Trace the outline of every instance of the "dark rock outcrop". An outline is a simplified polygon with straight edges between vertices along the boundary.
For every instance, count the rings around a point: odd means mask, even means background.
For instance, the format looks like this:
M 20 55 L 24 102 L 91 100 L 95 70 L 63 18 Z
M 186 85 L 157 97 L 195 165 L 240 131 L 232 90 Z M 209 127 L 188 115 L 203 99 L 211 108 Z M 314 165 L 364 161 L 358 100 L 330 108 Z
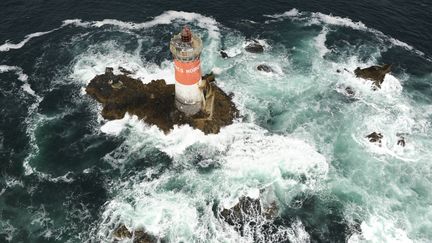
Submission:
M 265 64 L 261 64 L 257 66 L 257 70 L 269 73 L 274 72 L 274 70 L 269 66 Z
M 212 72 L 208 74 L 207 74 L 202 77 L 202 79 L 207 81 L 207 82 L 211 83 L 215 81 L 215 76 L 213 72 Z
M 263 44 L 262 46 L 257 40 L 252 40 L 245 48 L 246 51 L 253 53 L 262 53 L 264 50 Z
M 232 124 L 233 120 L 238 116 L 238 111 L 228 95 L 218 88 L 214 82 L 214 75 L 210 74 L 203 77 L 207 82 L 212 91 L 214 97 L 213 110 L 213 114 L 209 114 L 202 112 L 190 117 L 177 110 L 175 106 L 174 85 L 167 85 L 164 80 L 154 80 L 147 84 L 144 84 L 139 80 L 131 78 L 125 75 L 114 75 L 111 69 L 107 68 L 107 72 L 92 79 L 86 88 L 87 93 L 103 105 L 102 115 L 106 120 L 122 119 L 127 111 L 130 115 L 135 115 L 149 124 L 158 126 L 163 132 L 168 132 L 176 125 L 188 124 L 193 127 L 201 130 L 206 134 L 219 132 L 221 127 Z
M 152 235 L 148 233 L 141 229 L 140 230 L 136 230 L 134 233 L 134 238 L 133 243 L 154 243 L 158 242 L 158 239 Z
M 268 220 L 272 220 L 276 218 L 278 214 L 279 208 L 276 203 L 277 202 L 272 202 L 272 203 L 263 209 L 263 216 Z
M 397 145 L 399 145 L 403 147 L 405 147 L 406 143 L 405 141 L 405 137 L 401 134 L 397 134 L 398 138 L 399 136 L 397 143 Z
M 132 234 L 127 228 L 124 224 L 122 224 L 116 229 L 115 230 L 113 233 L 114 236 L 119 239 L 132 238 Z
M 222 50 L 221 52 L 220 50 L 220 54 L 223 59 L 225 59 L 229 58 L 229 56 L 226 52 Z
M 239 202 L 233 207 L 228 209 L 224 208 L 220 213 L 223 220 L 229 224 L 237 228 L 242 226 L 248 222 L 250 218 L 257 218 L 261 216 L 262 212 L 261 204 L 259 199 L 255 199 L 248 197 L 243 197 L 239 198 Z
M 361 220 L 355 218 L 347 221 L 345 213 L 346 207 L 339 197 L 330 197 L 326 195 L 320 195 L 305 193 L 300 193 L 294 197 L 284 210 L 282 217 L 289 221 L 298 218 L 302 223 L 306 231 L 310 236 L 310 242 L 316 243 L 320 242 L 343 243 L 348 242 L 348 240 L 354 233 L 361 234 Z
M 122 67 L 119 67 L 119 71 L 126 75 L 133 74 L 133 72 L 126 69 Z
M 243 236 L 247 235 L 253 238 L 255 242 L 286 242 L 288 238 L 284 231 L 284 227 L 280 225 L 275 224 L 275 219 L 277 218 L 279 209 L 278 208 L 276 202 L 274 202 L 267 206 L 263 206 L 259 198 L 256 199 L 245 196 L 239 198 L 239 202 L 231 208 L 224 208 L 219 213 L 219 217 L 234 228 L 238 232 Z
M 349 86 L 345 88 L 345 91 L 348 97 L 349 95 L 351 97 L 355 95 L 355 94 L 354 90 L 350 87 Z
M 377 144 L 381 145 L 381 140 L 383 137 L 383 135 L 381 133 L 373 132 L 365 137 L 368 138 L 369 142 L 374 143 L 379 143 Z
M 401 138 L 397 141 L 397 145 L 399 145 L 403 147 L 405 147 L 406 144 L 404 138 L 403 137 Z
M 129 239 L 133 238 L 133 243 L 154 243 L 158 242 L 158 239 L 154 236 L 146 232 L 145 230 L 141 229 L 136 230 L 132 232 L 123 224 L 122 224 L 114 230 L 113 235 L 117 240 L 123 240 L 127 238 Z
M 386 74 L 390 72 L 391 70 L 392 65 L 386 64 L 382 66 L 373 66 L 366 68 L 362 69 L 358 67 L 358 68 L 354 70 L 354 72 L 357 77 L 373 81 L 373 85 L 374 84 L 376 88 L 381 88 L 381 85 L 383 82 Z
M 335 90 L 338 93 L 342 95 L 341 98 L 341 100 L 347 103 L 351 103 L 357 101 L 358 101 L 358 97 L 356 97 L 356 91 L 353 87 L 344 85 L 342 84 L 343 85 L 338 85 Z

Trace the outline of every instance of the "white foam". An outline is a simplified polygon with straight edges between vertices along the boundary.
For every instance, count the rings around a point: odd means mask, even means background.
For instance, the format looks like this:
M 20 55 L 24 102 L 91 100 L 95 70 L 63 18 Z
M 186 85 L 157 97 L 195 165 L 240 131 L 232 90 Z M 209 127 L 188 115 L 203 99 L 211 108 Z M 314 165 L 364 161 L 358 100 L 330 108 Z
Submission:
M 58 29 L 56 29 L 52 30 L 43 32 L 38 32 L 27 35 L 21 42 L 14 44 L 15 43 L 10 43 L 7 41 L 2 45 L 0 45 L 0 52 L 6 52 L 12 49 L 19 49 L 21 48 L 28 42 L 32 39 L 38 37 L 51 33 Z
M 111 135 L 119 135 L 123 129 L 124 129 L 126 124 L 130 118 L 128 114 L 127 113 L 123 119 L 114 120 L 106 122 L 100 129 L 102 132 Z M 134 117 L 130 119 L 137 119 L 136 115 L 135 117 Z
M 218 24 L 213 18 L 204 16 L 200 14 L 196 13 L 180 11 L 167 11 L 147 22 L 140 23 L 126 22 L 114 19 L 106 19 L 99 21 L 90 21 L 86 22 L 79 19 L 67 20 L 63 21 L 64 25 L 69 25 L 71 24 L 80 27 L 95 27 L 99 28 L 107 25 L 116 26 L 124 29 L 135 30 L 142 29 L 151 28 L 158 25 L 167 25 L 172 23 L 175 21 L 180 21 L 189 22 L 196 21 L 198 26 L 202 28 L 207 29 L 211 38 L 218 39 L 220 35 L 219 32 Z
M 331 51 L 326 47 L 325 43 L 327 40 L 328 29 L 324 27 L 322 31 L 320 33 L 315 39 L 315 44 L 318 50 L 320 56 L 323 57 L 329 52 Z
M 96 21 L 86 22 L 74 20 L 73 23 L 79 26 L 86 26 L 101 27 L 107 25 L 111 25 L 116 26 L 127 29 L 139 29 L 150 28 L 159 25 L 164 25 L 171 24 L 174 20 L 179 20 L 187 22 L 197 21 L 199 27 L 204 28 L 208 30 L 211 37 L 217 39 L 219 38 L 219 30 L 217 22 L 212 18 L 204 16 L 200 14 L 188 12 L 180 11 L 174 11 L 170 10 L 172 11 L 167 11 L 147 22 L 141 23 L 126 22 L 113 19 L 105 19 L 101 21 Z
M 248 190 L 247 193 L 247 197 L 254 199 L 258 199 L 260 196 L 260 192 L 259 188 L 252 188 Z
M 295 17 L 300 15 L 301 14 L 298 9 L 294 8 L 281 14 L 268 15 L 264 15 L 264 16 L 272 18 L 278 18 L 291 17 Z
M 30 88 L 32 87 L 27 83 L 26 83 L 22 85 L 22 89 L 28 93 L 33 96 L 36 96 L 36 94 L 34 90 Z
M 298 219 L 296 219 L 292 224 L 291 226 L 292 232 L 293 233 L 289 234 L 289 242 L 297 243 L 301 243 L 310 242 L 310 236 L 305 229 L 305 228 L 302 222 Z
M 325 183 L 329 169 L 326 159 L 309 142 L 287 135 L 276 135 L 256 125 L 248 123 L 236 123 L 223 129 L 219 134 L 207 135 L 187 125 L 174 128 L 169 134 L 165 134 L 155 126 L 149 126 L 134 116 L 126 115 L 124 119 L 106 122 L 100 129 L 104 133 L 125 138 L 123 144 L 103 158 L 114 166 L 127 164 L 132 160 L 145 155 L 149 149 L 157 148 L 171 157 L 173 170 L 164 172 L 160 176 L 157 165 L 138 173 L 142 177 L 129 179 L 124 184 L 113 182 L 112 187 L 114 198 L 105 205 L 102 220 L 97 231 L 102 242 L 109 239 L 113 224 L 124 223 L 129 227 L 144 227 L 154 234 L 168 237 L 174 241 L 247 241 L 215 219 L 212 210 L 213 200 L 221 200 L 226 207 L 235 205 L 239 195 L 259 196 L 259 189 L 268 188 L 277 192 L 276 200 L 285 200 L 281 207 L 300 191 L 319 191 Z M 253 115 L 262 109 L 267 113 L 272 102 L 286 107 L 278 93 L 268 92 L 280 91 L 292 95 L 301 95 L 307 89 L 314 94 L 310 86 L 316 83 L 315 89 L 334 87 L 334 77 L 327 74 L 329 70 L 346 64 L 349 69 L 374 64 L 373 60 L 363 64 L 356 60 L 346 63 L 328 63 L 321 59 L 313 63 L 313 73 L 305 77 L 277 63 L 285 63 L 289 61 L 274 53 L 267 55 L 239 55 L 244 38 L 238 44 L 229 48 L 235 55 L 213 70 L 222 77 L 218 81 L 218 85 L 236 91 L 236 102 L 241 111 Z M 119 73 L 118 67 L 122 66 L 134 72 L 133 77 L 139 78 L 145 83 L 153 79 L 163 78 L 172 84 L 174 75 L 170 60 L 158 65 L 148 63 L 140 57 L 140 44 L 135 52 L 129 53 L 123 50 L 120 45 L 110 40 L 93 46 L 75 58 L 70 76 L 84 85 L 95 75 L 103 73 L 106 66 L 113 66 L 115 73 Z M 383 110 L 402 111 L 405 118 L 413 118 L 403 107 L 392 108 L 400 102 L 409 110 L 414 108 L 402 99 L 402 80 L 388 74 L 381 90 L 372 91 L 369 83 L 344 72 L 337 82 L 351 85 L 355 88 L 357 97 L 360 101 L 351 105 L 367 104 L 381 115 Z M 108 25 L 130 30 L 171 23 L 176 19 L 183 21 L 196 20 L 209 30 L 210 38 L 218 38 L 217 24 L 213 19 L 194 14 L 178 17 L 179 12 L 171 11 L 142 24 L 110 20 L 86 22 L 79 20 L 66 20 L 64 24 L 90 28 L 97 28 Z M 349 19 L 321 16 L 317 14 L 311 22 L 327 25 L 337 25 L 360 29 L 366 27 L 360 22 L 349 22 Z M 254 64 L 273 59 L 271 66 L 281 70 L 280 76 L 270 79 L 257 74 Z M 310 238 L 299 219 L 292 226 L 292 242 L 308 242 Z M 315 46 L 322 57 L 329 51 L 325 45 L 328 28 L 324 27 L 319 36 L 315 38 Z M 72 181 L 68 175 L 54 178 L 31 167 L 27 160 L 24 164 L 27 173 L 37 173 L 42 179 Z M 395 239 L 404 239 L 404 233 L 391 229 L 382 229 Z M 409 130 L 414 126 L 409 120 L 399 119 L 395 123 Z M 365 226 L 372 240 L 380 233 L 373 231 L 373 222 Z M 386 132 L 385 136 L 390 138 L 383 143 L 391 144 L 390 134 L 397 130 L 396 125 Z M 305 15 L 297 10 L 285 15 L 299 18 Z M 197 169 L 206 168 L 217 167 L 210 173 L 197 173 Z M 318 106 L 310 109 L 332 112 L 327 106 Z M 368 113 L 358 119 L 365 123 L 372 119 Z M 204 157 L 206 166 L 196 162 L 196 157 Z M 293 105 L 289 118 L 298 116 Z M 225 71 L 235 69 L 234 76 L 230 77 Z M 307 123 L 300 129 L 309 130 L 311 124 Z M 252 101 L 258 104 L 258 108 L 245 103 Z M 407 144 L 402 154 L 410 149 L 411 144 Z M 364 137 L 363 133 L 356 131 L 354 135 Z M 213 52 L 220 49 L 211 47 L 208 51 Z M 205 57 L 211 64 L 214 59 Z M 155 178 L 148 175 L 158 174 Z M 300 180 L 303 175 L 307 180 Z M 311 47 L 312 53 L 317 52 Z
M 326 177 L 328 165 L 324 157 L 315 151 L 313 147 L 297 139 L 285 136 L 267 134 L 265 130 L 253 124 L 236 123 L 222 129 L 219 134 L 205 135 L 200 131 L 187 126 L 176 127 L 166 135 L 156 127 L 146 125 L 135 117 L 127 115 L 121 121 L 110 121 L 108 126 L 104 125 L 103 131 L 112 134 L 127 136 L 124 143 L 112 154 L 117 163 L 126 163 L 129 156 L 147 147 L 156 147 L 173 158 L 173 166 L 183 168 L 196 167 L 192 159 L 197 154 L 210 159 L 211 164 L 221 164 L 221 169 L 208 174 L 198 173 L 194 170 L 181 170 L 165 173 L 161 177 L 146 181 L 141 179 L 137 181 L 133 180 L 133 188 L 127 186 L 121 195 L 109 203 L 105 211 L 104 218 L 116 219 L 115 221 L 101 225 L 98 231 L 102 239 L 106 239 L 112 229 L 111 224 L 123 222 L 133 227 L 143 227 L 159 236 L 169 236 L 170 240 L 181 239 L 191 241 L 199 239 L 211 241 L 217 234 L 218 239 L 228 239 L 232 237 L 239 237 L 236 232 L 226 231 L 213 215 L 211 205 L 205 204 L 208 198 L 221 200 L 223 206 L 228 207 L 237 204 L 239 195 L 247 195 L 254 198 L 260 197 L 258 189 L 265 188 L 271 190 L 290 189 L 293 197 L 296 193 L 294 191 L 311 190 L 320 190 L 320 185 Z M 182 190 L 172 189 L 164 190 L 165 186 L 170 188 L 178 182 L 181 183 L 186 180 Z M 307 237 L 307 233 L 299 226 L 293 236 Z M 133 198 L 134 204 L 120 202 L 126 195 Z M 204 215 L 198 218 L 196 212 L 197 208 L 204 208 Z M 209 227 L 218 229 L 211 234 L 205 233 Z M 304 176 L 304 181 L 299 180 L 300 175 Z M 294 176 L 286 178 L 286 174 Z M 124 153 L 121 157 L 118 153 Z
M 241 54 L 243 48 L 239 48 L 235 46 L 230 48 L 229 48 L 223 51 L 228 55 L 229 58 L 235 57 Z
M 84 22 L 80 19 L 66 19 L 68 20 L 64 20 L 62 26 L 75 25 L 73 26 L 82 27 L 89 27 L 89 24 L 85 22 Z
M 32 90 L 30 86 L 27 82 L 28 78 L 28 76 L 24 73 L 22 68 L 15 66 L 0 65 L 0 73 L 9 72 L 14 72 L 18 77 L 18 81 L 19 79 L 23 83 L 21 87 L 24 91 L 33 96 L 36 98 L 34 103 L 28 108 L 28 114 L 31 116 L 35 114 L 35 111 L 42 100 L 42 98 L 36 94 L 34 90 Z M 29 159 L 31 155 L 30 155 L 25 158 L 23 165 L 25 174 L 25 175 L 29 175 L 35 171 L 29 164 Z M 30 145 L 35 148 L 35 138 L 34 133 L 30 133 L 28 129 L 27 132 L 31 140 Z M 27 117 L 26 119 L 27 129 L 32 128 L 34 128 L 35 124 L 36 123 L 30 123 L 27 121 L 31 118 Z
M 14 236 L 17 229 L 11 224 L 9 220 L 5 220 L 4 219 L 0 220 L 0 231 L 4 236 L 6 241 L 11 242 L 12 242 Z
M 397 226 L 394 221 L 378 216 L 371 216 L 367 222 L 362 222 L 361 225 L 362 235 L 365 240 L 372 242 L 392 242 L 411 243 L 413 242 L 408 236 L 406 232 L 402 229 Z
M 323 23 L 330 25 L 341 26 L 348 27 L 353 29 L 362 30 L 368 30 L 368 28 L 361 22 L 360 21 L 356 22 L 348 18 L 345 18 L 337 16 L 329 15 L 317 12 L 318 13 L 312 13 L 311 16 L 311 22 L 316 23 L 316 22 Z
M 222 73 L 223 69 L 222 69 L 218 67 L 214 67 L 211 71 L 216 75 L 218 75 Z
M 43 236 L 45 238 L 51 238 L 53 234 L 53 232 L 50 228 L 54 223 L 54 222 L 49 216 L 49 215 L 46 210 L 44 204 L 42 204 L 36 212 L 32 213 L 30 224 L 34 227 L 40 228 L 41 229 L 38 233 L 39 236 Z
M 75 58 L 74 64 L 71 75 L 71 78 L 80 82 L 86 84 L 95 76 L 104 72 L 106 67 L 113 67 L 115 75 L 120 73 L 118 68 L 122 67 L 132 71 L 131 77 L 142 80 L 145 83 L 158 79 L 163 79 L 169 84 L 175 83 L 174 76 L 174 71 L 171 60 L 166 60 L 162 62 L 160 66 L 153 63 L 147 63 L 140 54 L 142 49 L 142 39 L 140 39 L 136 50 L 132 53 L 126 52 L 121 45 L 113 41 L 109 41 L 90 46 L 86 52 L 82 53 Z M 219 32 L 218 23 L 213 19 L 199 14 L 174 11 L 168 11 L 148 22 L 140 23 L 132 23 L 115 20 L 108 20 L 88 22 L 83 22 L 79 20 L 68 21 L 64 24 L 74 24 L 78 26 L 86 26 L 101 27 L 107 25 L 113 25 L 123 29 L 134 30 L 134 29 L 149 28 L 161 24 L 168 24 L 174 21 L 185 21 L 190 22 L 195 21 L 197 26 L 206 29 L 209 37 L 207 46 L 203 52 L 203 56 L 209 59 L 215 59 L 215 50 L 219 49 Z M 158 37 L 148 36 L 146 38 L 156 38 Z M 208 63 L 203 63 L 204 68 Z
M 307 21 L 311 24 L 325 24 L 332 25 L 349 27 L 354 29 L 363 30 L 367 30 L 367 27 L 361 22 L 356 22 L 350 19 L 337 16 L 329 15 L 318 12 L 306 13 L 308 12 L 301 12 L 296 9 L 291 10 L 281 14 L 268 15 L 264 15 L 264 16 L 278 19 L 282 20 L 286 18 L 294 19 L 296 20 Z
M 43 36 L 51 33 L 70 25 L 87 28 L 90 27 L 95 27 L 99 28 L 108 25 L 116 26 L 125 29 L 134 30 L 155 27 L 153 26 L 164 24 L 169 24 L 176 20 L 187 22 L 196 21 L 198 26 L 208 30 L 210 38 L 217 39 L 220 37 L 218 23 L 212 18 L 204 16 L 200 14 L 180 11 L 166 11 L 152 20 L 144 23 L 136 23 L 128 22 L 112 19 L 106 19 L 99 21 L 83 21 L 79 19 L 72 19 L 64 20 L 60 27 L 48 31 L 40 32 L 36 32 L 25 36 L 23 40 L 17 43 L 11 43 L 7 41 L 2 45 L 0 45 L 0 52 L 6 52 L 13 49 L 19 49 L 28 43 L 31 39 Z
M 10 188 L 18 186 L 20 187 L 24 187 L 24 185 L 22 181 L 18 179 L 12 177 L 6 176 L 4 177 L 6 184 L 7 187 Z
M 248 197 L 252 199 L 260 199 L 260 189 L 258 188 L 247 188 L 245 193 L 241 192 L 239 192 L 239 195 L 235 194 L 229 195 L 230 196 L 223 199 L 221 204 L 223 209 L 230 209 L 240 202 L 239 199 L 240 197 L 244 196 Z M 267 190 L 271 190 L 271 187 L 270 189 Z
M 46 35 L 56 31 L 66 26 L 71 25 L 77 25 L 82 21 L 78 20 L 65 20 L 61 26 L 57 28 L 48 31 L 38 32 L 33 33 L 26 35 L 24 39 L 18 43 L 10 43 L 7 41 L 2 45 L 0 45 L 0 52 L 6 52 L 13 49 L 20 49 L 32 39 Z
M 153 80 L 160 79 L 164 79 L 166 83 L 171 84 L 175 82 L 174 70 L 170 61 L 165 61 L 159 66 L 153 63 L 146 63 L 139 54 L 141 46 L 139 44 L 137 49 L 134 53 L 129 53 L 123 50 L 116 42 L 109 41 L 102 44 L 95 45 L 88 48 L 88 50 L 76 57 L 74 63 L 70 77 L 75 80 L 83 84 L 86 84 L 97 75 L 104 73 L 106 67 L 113 67 L 115 74 L 120 74 L 119 67 L 122 67 L 133 72 L 130 76 L 136 79 L 140 79 L 144 83 L 148 83 Z
M 396 39 L 392 37 L 386 35 L 380 31 L 368 27 L 360 21 L 353 21 L 352 19 L 343 17 L 325 14 L 318 12 L 314 12 L 310 13 L 306 12 L 301 12 L 296 9 L 291 10 L 281 14 L 267 15 L 263 16 L 280 20 L 287 18 L 294 20 L 297 20 L 305 22 L 309 25 L 328 25 L 346 27 L 351 28 L 357 30 L 365 31 L 373 33 L 378 37 L 384 39 L 388 41 L 395 46 L 401 47 L 409 51 L 412 51 L 421 56 L 424 56 L 424 53 L 416 49 L 410 45 L 402 41 Z M 271 20 L 267 22 L 272 22 Z
M 23 83 L 21 87 L 24 91 L 33 96 L 37 98 L 37 99 L 41 99 L 31 87 L 29 83 L 27 82 L 28 80 L 28 76 L 24 73 L 22 68 L 17 66 L 14 66 L 0 65 L 0 73 L 9 72 L 14 72 L 18 77 L 18 81 L 19 79 Z
M 403 88 L 400 80 L 391 74 L 387 74 L 385 77 L 380 90 L 377 91 L 387 94 L 387 97 L 390 98 L 389 96 L 391 95 L 393 97 L 397 96 L 401 94 Z
M 22 68 L 17 66 L 14 66 L 0 65 L 0 73 L 11 72 L 15 72 L 18 77 L 19 80 L 23 82 L 26 82 L 28 80 L 28 76 L 24 73 Z
M 268 40 L 262 39 L 253 39 L 255 40 L 246 41 L 243 45 L 243 49 L 250 44 L 255 42 L 256 41 L 262 46 L 263 46 L 264 49 L 267 50 L 271 47 L 270 46 L 267 41 Z M 235 49 L 232 51 L 235 52 Z M 228 50 L 230 50 L 229 48 Z
M 297 173 L 307 173 L 308 168 L 315 168 L 321 173 L 326 174 L 328 166 L 323 156 L 315 152 L 313 148 L 300 140 L 295 139 L 278 135 L 266 136 L 265 131 L 255 125 L 251 124 L 236 123 L 232 125 L 222 128 L 220 134 L 214 134 L 206 135 L 201 131 L 186 125 L 180 127 L 176 126 L 172 131 L 166 134 L 145 124 L 135 116 L 126 115 L 123 119 L 119 120 L 110 121 L 105 124 L 102 131 L 111 134 L 119 134 L 122 130 L 130 127 L 134 127 L 135 132 L 149 135 L 156 140 L 155 144 L 157 148 L 174 158 L 180 158 L 184 151 L 190 146 L 197 143 L 202 143 L 207 144 L 219 151 L 225 151 L 229 148 L 225 158 L 229 172 L 234 174 L 251 170 L 277 176 L 280 172 L 285 170 Z M 243 164 L 248 164 L 248 168 L 244 168 Z M 279 153 L 282 149 L 285 153 Z M 263 164 L 263 161 L 270 161 Z M 308 155 L 304 156 L 306 152 Z

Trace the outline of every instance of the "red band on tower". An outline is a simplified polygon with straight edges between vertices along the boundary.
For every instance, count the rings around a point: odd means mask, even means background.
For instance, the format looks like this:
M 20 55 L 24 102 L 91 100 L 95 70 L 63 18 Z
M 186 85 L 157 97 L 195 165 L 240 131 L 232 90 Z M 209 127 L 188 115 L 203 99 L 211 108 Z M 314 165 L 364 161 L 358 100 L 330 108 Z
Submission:
M 178 83 L 185 85 L 191 85 L 195 84 L 201 80 L 201 76 L 200 61 L 199 59 L 189 62 L 182 62 L 178 60 L 174 59 L 175 73 L 175 78 Z

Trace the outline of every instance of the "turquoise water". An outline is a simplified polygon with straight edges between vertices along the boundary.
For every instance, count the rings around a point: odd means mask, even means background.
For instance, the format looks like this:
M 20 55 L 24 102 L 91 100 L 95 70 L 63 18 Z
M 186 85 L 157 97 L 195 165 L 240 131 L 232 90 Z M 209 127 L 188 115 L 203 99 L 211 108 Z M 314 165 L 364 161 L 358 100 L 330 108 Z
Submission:
M 274 236 L 293 242 L 428 242 L 432 238 L 431 181 L 431 117 L 432 113 L 430 82 L 432 77 L 431 60 L 426 54 L 405 43 L 360 22 L 335 16 L 293 9 L 281 14 L 263 16 L 263 21 L 243 20 L 229 27 L 210 17 L 197 13 L 167 11 L 146 22 L 68 20 L 52 31 L 28 36 L 28 41 L 0 44 L 0 51 L 29 53 L 37 58 L 20 66 L 0 65 L 2 101 L 22 119 L 29 142 L 22 154 L 8 153 L 9 165 L 22 158 L 23 170 L 3 175 L 0 202 L 4 210 L 1 216 L 1 239 L 13 242 L 112 242 L 112 230 L 121 223 L 132 228 L 142 228 L 168 242 L 249 242 L 263 239 L 251 232 L 241 235 L 214 215 L 218 210 L 235 204 L 242 195 L 260 198 L 264 206 L 275 202 L 279 209 Z M 144 83 L 163 78 L 169 83 L 174 83 L 174 72 L 168 48 L 169 38 L 186 23 L 203 38 L 205 48 L 202 57 L 203 71 L 217 74 L 217 83 L 225 91 L 232 94 L 242 117 L 216 135 L 206 135 L 188 126 L 175 127 L 168 135 L 128 114 L 123 120 L 104 121 L 99 114 L 102 108 L 85 94 L 84 89 L 89 80 L 109 66 L 117 72 L 120 66 L 133 71 Z M 348 71 L 336 71 L 393 62 L 393 72 L 386 77 L 381 90 L 373 91 L 370 82 L 356 78 Z M 266 46 L 263 54 L 246 53 L 243 49 L 251 36 Z M 381 146 L 368 142 L 365 136 L 375 131 L 381 132 L 384 138 Z M 275 73 L 262 73 L 255 69 L 260 64 L 269 64 Z M 397 145 L 398 134 L 404 134 L 406 147 Z M 344 91 L 349 85 L 355 92 L 354 97 L 348 97 Z M 218 54 L 222 48 L 232 57 L 224 60 Z M 19 145 L 21 137 L 17 136 L 15 141 Z M 5 141 L 0 140 L 0 150 Z

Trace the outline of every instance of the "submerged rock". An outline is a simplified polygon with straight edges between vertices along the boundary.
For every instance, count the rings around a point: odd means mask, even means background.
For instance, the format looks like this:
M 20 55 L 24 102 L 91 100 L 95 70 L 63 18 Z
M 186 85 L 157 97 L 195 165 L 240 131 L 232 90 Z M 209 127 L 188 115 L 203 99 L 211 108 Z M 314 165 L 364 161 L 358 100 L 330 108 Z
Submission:
M 282 219 L 278 218 L 279 213 L 279 209 L 275 201 L 264 207 L 260 198 L 253 198 L 246 196 L 241 196 L 237 204 L 230 208 L 223 208 L 219 213 L 220 218 L 231 226 L 242 236 L 253 238 L 253 242 L 286 242 L 289 238 L 287 233 L 290 229 L 280 224 L 275 222 Z
M 381 85 L 383 82 L 386 74 L 390 72 L 391 70 L 392 65 L 386 64 L 382 66 L 373 66 L 366 68 L 362 69 L 358 67 L 354 72 L 357 77 L 373 81 L 373 83 L 377 88 L 381 88 Z
M 185 114 L 177 110 L 175 106 L 175 89 L 174 85 L 167 85 L 164 80 L 154 80 L 147 84 L 144 84 L 139 80 L 131 78 L 125 75 L 114 75 L 111 68 L 105 74 L 99 75 L 92 79 L 86 88 L 87 93 L 103 105 L 102 115 L 106 120 L 122 119 L 127 111 L 130 115 L 135 115 L 149 124 L 158 126 L 163 132 L 168 132 L 176 125 L 188 124 L 193 127 L 201 130 L 206 134 L 219 132 L 221 127 L 232 124 L 233 120 L 238 116 L 238 111 L 228 95 L 218 88 L 214 82 L 214 75 L 210 74 L 203 77 L 208 83 L 207 102 L 213 101 L 212 115 L 202 111 L 191 117 L 186 116 Z
M 105 70 L 105 74 L 110 75 L 111 74 L 112 75 L 113 74 L 113 70 L 115 70 L 111 67 L 106 67 Z
M 133 238 L 133 243 L 154 243 L 158 242 L 158 238 L 150 234 L 143 229 L 139 229 L 132 232 L 123 224 L 122 224 L 114 230 L 113 235 L 117 240 L 123 240 L 127 238 L 129 239 Z
M 126 75 L 133 74 L 133 72 L 126 69 L 122 67 L 119 67 L 119 71 Z
M 115 230 L 113 233 L 114 236 L 119 239 L 131 238 L 132 237 L 132 233 L 127 229 L 127 227 L 123 224 L 116 229 Z
M 142 230 L 137 230 L 134 232 L 134 236 L 133 243 L 154 243 L 158 242 L 158 239 L 152 235 L 148 233 L 141 229 Z
M 276 218 L 278 214 L 279 210 L 279 208 L 276 203 L 277 202 L 272 202 L 269 206 L 264 208 L 263 213 L 264 217 L 268 220 L 272 220 Z
M 250 217 L 257 218 L 262 215 L 262 211 L 261 204 L 259 199 L 255 199 L 248 197 L 244 196 L 240 198 L 238 203 L 233 207 L 228 209 L 224 208 L 220 213 L 221 216 L 224 221 L 231 225 L 239 227 L 247 223 Z
M 229 56 L 226 52 L 222 50 L 223 51 L 220 51 L 221 56 L 224 60 L 225 59 L 229 58 Z
M 383 137 L 384 136 L 380 133 L 374 132 L 370 134 L 365 137 L 368 138 L 369 142 L 376 143 L 380 144 L 381 146 L 381 140 Z
M 340 243 L 345 242 L 349 242 L 348 239 L 354 234 L 362 234 L 360 225 L 362 221 L 356 218 L 347 219 L 345 212 L 346 207 L 340 198 L 326 195 L 304 193 L 300 193 L 293 198 L 289 204 L 288 202 L 283 213 L 283 218 L 289 221 L 296 219 L 300 220 L 304 226 L 305 230 L 309 234 L 310 238 L 307 242 L 336 242 Z
M 257 70 L 269 73 L 272 72 L 274 72 L 274 70 L 269 66 L 265 64 L 261 64 L 257 66 Z
M 343 84 L 337 86 L 335 91 L 343 96 L 342 99 L 343 101 L 347 103 L 351 103 L 357 101 L 358 101 L 358 97 L 356 97 L 356 91 L 353 87 L 344 85 Z
M 262 46 L 257 40 L 252 40 L 252 42 L 248 44 L 245 48 L 246 51 L 253 53 L 262 53 L 264 50 L 263 44 Z
M 355 94 L 354 90 L 350 87 L 349 86 L 345 88 L 345 93 L 346 91 L 347 96 L 351 96 L 351 97 L 355 95 Z
M 406 143 L 405 141 L 405 137 L 401 134 L 397 134 L 397 135 L 399 138 L 397 142 L 397 145 L 399 145 L 403 147 L 405 147 Z
M 405 147 L 406 144 L 404 138 L 403 137 L 401 138 L 397 141 L 397 145 L 399 145 L 403 147 Z

